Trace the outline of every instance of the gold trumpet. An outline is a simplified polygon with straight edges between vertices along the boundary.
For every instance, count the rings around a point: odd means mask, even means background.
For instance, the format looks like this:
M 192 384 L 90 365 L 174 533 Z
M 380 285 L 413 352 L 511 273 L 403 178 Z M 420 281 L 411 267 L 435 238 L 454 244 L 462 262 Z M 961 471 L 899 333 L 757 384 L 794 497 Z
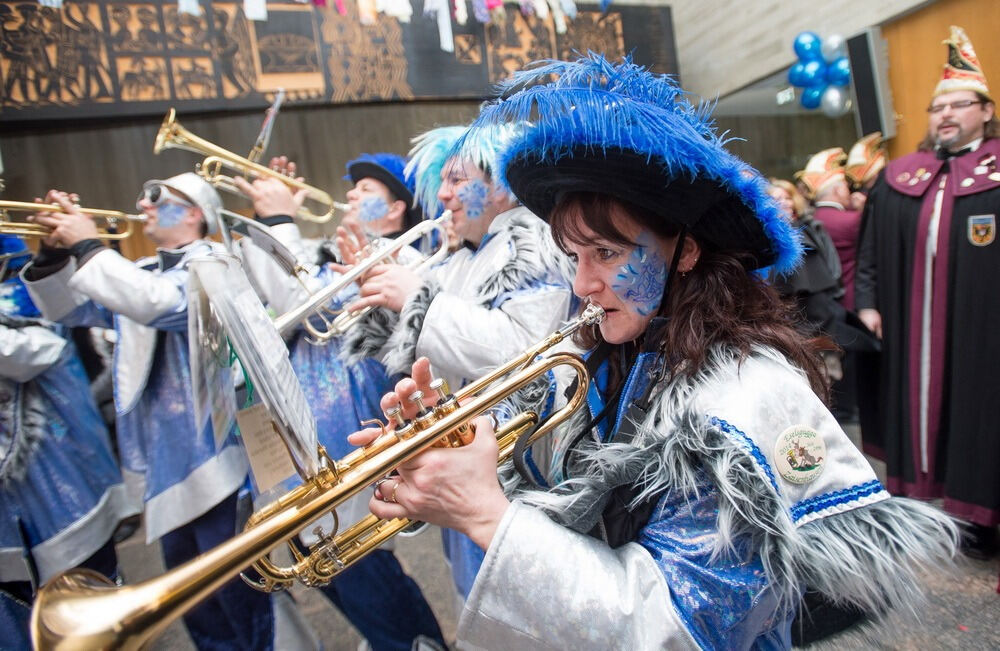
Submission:
M 308 585 L 321 585 L 412 523 L 404 518 L 382 521 L 371 515 L 340 534 L 321 535 L 308 556 L 298 555 L 292 568 L 277 568 L 265 556 L 311 523 L 433 445 L 460 446 L 472 435 L 472 420 L 556 367 L 568 366 L 577 374 L 577 387 L 568 404 L 556 412 L 529 435 L 532 443 L 566 420 L 583 404 L 588 384 L 587 368 L 580 356 L 562 351 L 537 360 L 538 356 L 583 326 L 599 322 L 604 317 L 601 308 L 591 306 L 579 317 L 500 368 L 450 396 L 442 381 L 437 383 L 440 403 L 406 423 L 396 408 L 385 415 L 395 429 L 384 427 L 382 437 L 324 468 L 304 484 L 254 516 L 243 533 L 162 576 L 136 585 L 118 588 L 99 573 L 77 568 L 57 576 L 40 589 L 32 611 L 31 630 L 34 649 L 141 649 L 172 622 L 254 562 L 264 573 L 263 589 L 280 589 L 298 578 Z M 539 415 L 530 411 L 519 414 L 497 430 L 500 464 L 509 457 L 518 438 L 538 423 Z
M 448 255 L 448 236 L 446 227 L 451 218 L 451 211 L 446 211 L 436 219 L 420 222 L 395 239 L 379 239 L 371 244 L 365 257 L 334 282 L 313 293 L 311 297 L 301 305 L 277 317 L 274 323 L 279 333 L 286 334 L 300 323 L 312 338 L 311 342 L 320 345 L 326 344 L 335 337 L 343 334 L 371 311 L 370 307 L 351 312 L 335 311 L 324 307 L 331 299 L 359 280 L 375 266 L 393 260 L 398 253 L 408 246 L 437 231 L 438 248 L 432 255 L 415 261 L 407 266 L 415 271 L 432 266 Z M 322 327 L 312 323 L 313 318 L 322 321 Z
M 13 220 L 10 215 L 15 213 L 62 212 L 63 208 L 59 204 L 54 204 L 8 201 L 0 201 L 0 233 L 28 238 L 46 238 L 51 232 L 51 228 L 38 224 Z M 104 240 L 123 240 L 131 236 L 134 222 L 144 222 L 146 217 L 140 214 L 130 214 L 118 211 L 87 208 L 80 208 L 80 212 L 104 223 L 99 228 L 98 238 Z M 118 227 L 120 223 L 125 226 L 120 232 Z
M 153 152 L 157 154 L 166 149 L 175 148 L 190 151 L 206 157 L 196 168 L 196 172 L 216 188 L 241 196 L 245 196 L 235 184 L 233 177 L 222 173 L 224 169 L 230 169 L 247 179 L 273 177 L 285 184 L 294 192 L 306 190 L 306 202 L 314 202 L 322 212 L 313 212 L 304 203 L 297 213 L 298 218 L 317 223 L 326 223 L 332 218 L 336 210 L 348 211 L 349 205 L 337 202 L 325 191 L 275 171 L 265 166 L 233 153 L 191 133 L 177 121 L 175 109 L 171 108 L 162 123 L 155 139 Z

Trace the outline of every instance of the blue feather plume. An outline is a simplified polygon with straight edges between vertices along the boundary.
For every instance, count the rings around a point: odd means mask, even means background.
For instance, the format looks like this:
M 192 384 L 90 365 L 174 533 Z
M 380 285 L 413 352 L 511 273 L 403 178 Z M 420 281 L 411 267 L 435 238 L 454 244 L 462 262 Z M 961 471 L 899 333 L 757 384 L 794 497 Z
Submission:
M 724 149 L 727 140 L 719 136 L 711 119 L 712 104 L 693 104 L 671 76 L 653 74 L 627 57 L 622 63 L 611 63 L 602 55 L 591 52 L 574 62 L 547 60 L 518 72 L 499 86 L 501 98 L 485 106 L 470 130 L 502 124 L 530 122 L 531 126 L 502 153 L 498 166 L 503 176 L 511 160 L 523 155 L 540 162 L 553 163 L 583 148 L 590 153 L 621 149 L 639 153 L 668 180 L 703 178 L 712 180 L 738 198 L 754 213 L 778 257 L 773 265 L 779 273 L 794 269 L 801 256 L 799 237 L 782 217 L 777 204 L 766 194 L 767 182 L 758 171 Z
M 457 157 L 474 165 L 485 173 L 505 191 L 510 190 L 497 172 L 500 155 L 524 130 L 524 124 L 497 124 L 472 128 L 465 126 L 452 126 L 435 128 L 412 139 L 414 145 L 409 154 L 411 160 L 406 169 L 406 174 L 415 181 L 416 189 L 415 196 L 428 214 L 427 206 L 437 206 L 437 194 L 441 184 L 441 171 L 448 160 Z
M 437 198 L 441 182 L 441 172 L 453 146 L 467 130 L 467 126 L 447 126 L 433 129 L 411 139 L 413 146 L 409 153 L 409 159 L 404 172 L 407 178 L 415 187 L 414 196 L 415 202 L 421 206 L 426 217 L 435 218 L 442 212 L 443 208 Z

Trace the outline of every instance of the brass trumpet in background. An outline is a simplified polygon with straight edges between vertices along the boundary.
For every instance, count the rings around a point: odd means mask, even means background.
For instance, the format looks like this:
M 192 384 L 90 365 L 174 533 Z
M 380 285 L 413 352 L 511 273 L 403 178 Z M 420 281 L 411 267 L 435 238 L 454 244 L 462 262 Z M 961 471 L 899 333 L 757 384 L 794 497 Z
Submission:
M 448 234 L 446 227 L 451 218 L 450 210 L 435 219 L 420 222 L 398 237 L 391 240 L 384 239 L 373 242 L 367 255 L 333 283 L 315 292 L 305 303 L 275 318 L 275 326 L 281 334 L 285 334 L 300 323 L 311 337 L 312 343 L 325 344 L 335 337 L 343 334 L 369 312 L 372 308 L 366 308 L 352 312 L 340 312 L 328 310 L 325 306 L 332 298 L 354 283 L 358 281 L 376 265 L 389 262 L 405 247 L 437 231 L 438 248 L 431 256 L 413 262 L 409 267 L 415 271 L 431 266 L 442 260 L 449 252 Z M 311 322 L 312 318 L 322 322 L 322 327 Z
M 309 585 L 321 585 L 412 523 L 405 519 L 382 521 L 372 515 L 341 533 L 322 534 L 308 555 L 297 554 L 293 567 L 275 567 L 265 555 L 323 515 L 433 445 L 460 446 L 473 434 L 470 421 L 558 366 L 569 366 L 577 375 L 576 389 L 569 402 L 529 434 L 531 443 L 555 428 L 583 404 L 588 386 L 587 367 L 578 355 L 562 352 L 536 359 L 582 326 L 599 322 L 605 313 L 593 305 L 579 317 L 500 368 L 451 395 L 442 381 L 435 384 L 441 400 L 431 409 L 421 407 L 422 413 L 409 423 L 402 420 L 398 407 L 386 414 L 393 429 L 383 426 L 383 434 L 370 445 L 328 464 L 306 482 L 254 516 L 243 533 L 158 578 L 119 589 L 99 573 L 83 569 L 69 570 L 42 586 L 32 610 L 31 631 L 34 649 L 140 649 L 170 624 L 253 562 L 264 577 L 260 589 L 281 589 L 297 579 Z M 518 414 L 495 432 L 500 446 L 499 464 L 508 459 L 518 438 L 540 422 L 538 414 L 530 411 Z
M 294 192 L 306 189 L 306 199 L 296 215 L 302 219 L 317 223 L 326 223 L 332 218 L 336 210 L 346 211 L 350 206 L 335 201 L 327 192 L 275 171 L 265 166 L 233 153 L 191 133 L 177 121 L 175 109 L 170 109 L 157 134 L 154 144 L 154 155 L 166 149 L 175 148 L 189 151 L 206 156 L 196 168 L 196 172 L 217 189 L 241 196 L 245 196 L 234 183 L 233 177 L 222 173 L 224 169 L 230 169 L 247 179 L 273 177 L 285 184 Z M 318 213 L 309 209 L 305 202 L 313 202 L 318 205 Z
M 28 238 L 45 238 L 51 233 L 51 229 L 43 225 L 10 219 L 12 213 L 62 212 L 62 207 L 56 204 L 4 201 L 0 200 L 0 233 Z M 132 235 L 134 222 L 144 222 L 146 217 L 140 214 L 130 214 L 118 211 L 87 208 L 80 208 L 81 212 L 101 222 L 98 238 L 104 240 L 123 240 Z M 119 223 L 125 227 L 118 231 Z

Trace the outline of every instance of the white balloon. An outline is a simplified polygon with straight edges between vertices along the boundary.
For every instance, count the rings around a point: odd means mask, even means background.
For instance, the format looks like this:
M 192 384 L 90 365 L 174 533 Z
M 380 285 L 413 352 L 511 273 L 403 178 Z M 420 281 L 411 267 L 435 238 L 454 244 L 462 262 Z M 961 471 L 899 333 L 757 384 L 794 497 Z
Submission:
M 821 53 L 826 63 L 831 63 L 841 57 L 847 56 L 847 50 L 846 41 L 842 35 L 834 34 L 825 38 L 821 45 Z
M 843 86 L 834 86 L 830 85 L 826 89 L 821 97 L 820 108 L 825 115 L 831 118 L 838 118 L 848 113 L 851 108 L 851 100 L 847 88 Z

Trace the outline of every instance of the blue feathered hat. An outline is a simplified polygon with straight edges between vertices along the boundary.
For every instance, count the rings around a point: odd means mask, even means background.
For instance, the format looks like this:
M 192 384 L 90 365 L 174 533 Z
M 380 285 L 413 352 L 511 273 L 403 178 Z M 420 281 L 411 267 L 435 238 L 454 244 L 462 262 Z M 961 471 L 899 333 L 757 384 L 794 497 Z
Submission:
M 385 184 L 396 199 L 404 201 L 407 205 L 407 212 L 404 218 L 404 229 L 408 229 L 421 220 L 421 210 L 414 205 L 414 188 L 412 180 L 405 175 L 406 159 L 396 154 L 385 152 L 380 152 L 372 154 L 363 153 L 357 158 L 347 163 L 347 174 L 344 178 L 354 183 L 364 178 L 373 178 Z
M 532 126 L 503 153 L 499 164 L 506 183 L 526 207 L 546 219 L 564 194 L 580 191 L 608 194 L 686 227 L 704 245 L 715 249 L 752 254 L 754 269 L 773 265 L 778 273 L 793 269 L 802 256 L 798 234 L 782 218 L 778 206 L 766 193 L 767 183 L 760 173 L 724 149 L 724 140 L 718 136 L 705 106 L 694 106 L 671 77 L 652 73 L 628 59 L 616 65 L 600 55 L 592 53 L 573 62 L 547 61 L 515 74 L 501 87 L 502 98 L 485 106 L 473 127 L 531 120 Z
M 3 269 L 14 270 L 19 269 L 25 265 L 30 259 L 32 254 L 23 239 L 14 235 L 0 234 L 0 262 L 4 263 Z
M 437 194 L 441 184 L 441 173 L 447 161 L 456 157 L 469 162 L 485 173 L 494 183 L 498 183 L 503 191 L 509 191 L 498 172 L 500 155 L 524 130 L 525 124 L 507 124 L 489 125 L 473 128 L 466 126 L 453 126 L 439 127 L 423 133 L 412 140 L 414 146 L 409 153 L 410 159 L 405 173 L 415 181 L 417 200 L 430 215 L 432 206 L 438 206 Z

